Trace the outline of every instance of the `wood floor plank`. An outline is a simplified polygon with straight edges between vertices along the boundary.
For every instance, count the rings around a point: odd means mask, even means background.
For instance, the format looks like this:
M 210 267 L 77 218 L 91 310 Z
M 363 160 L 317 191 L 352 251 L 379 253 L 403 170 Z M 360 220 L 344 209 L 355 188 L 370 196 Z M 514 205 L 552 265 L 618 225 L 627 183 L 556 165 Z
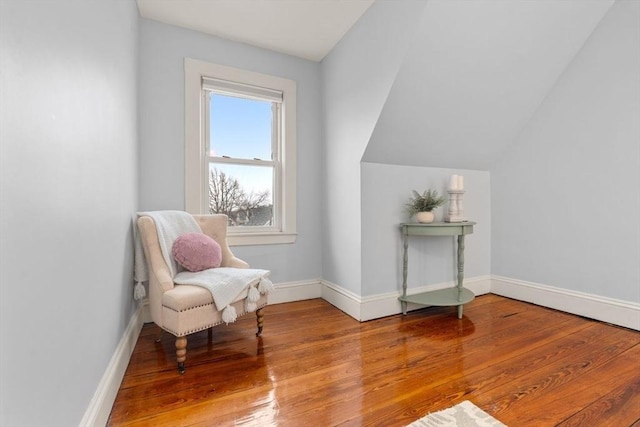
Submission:
M 619 385 L 587 407 L 558 424 L 559 427 L 579 427 L 587 425 L 594 420 L 598 420 L 599 427 L 616 427 L 622 424 L 635 425 L 640 421 L 640 414 L 637 412 L 640 407 L 640 378 L 636 377 Z
M 620 372 L 628 378 L 632 377 L 635 367 L 631 364 L 628 356 L 623 356 L 626 350 L 632 348 L 639 349 L 637 340 L 620 330 L 614 330 L 607 334 L 603 334 L 599 340 L 587 343 L 578 350 L 559 358 L 555 358 L 547 364 L 532 370 L 512 381 L 478 395 L 475 399 L 481 406 L 487 407 L 489 412 L 506 423 L 514 425 L 526 425 L 534 421 L 537 426 L 553 426 L 574 412 L 575 408 L 587 406 L 608 387 L 594 380 L 604 372 L 608 372 L 613 366 L 607 362 L 614 360 L 616 369 L 622 359 L 627 364 Z M 563 405 L 554 404 L 558 396 L 562 396 Z
M 406 381 L 411 393 L 404 394 L 403 399 L 419 410 L 439 410 L 450 406 L 452 401 L 458 402 L 467 399 L 479 390 L 486 391 L 513 380 L 558 354 L 571 352 L 581 345 L 582 339 L 565 340 L 566 335 L 585 329 L 585 321 L 576 317 L 570 322 L 565 323 L 562 328 L 536 328 L 529 334 L 521 334 L 511 338 L 512 343 L 501 341 L 495 345 L 504 345 L 505 350 L 500 353 L 491 350 L 488 346 L 474 345 L 477 356 L 471 359 L 467 358 L 463 370 L 453 365 L 450 373 L 438 370 L 439 376 L 425 375 L 429 380 L 427 387 L 419 388 L 417 384 L 411 386 L 411 380 Z M 388 407 L 380 405 L 372 417 L 381 422 L 392 414 L 402 420 L 406 420 L 401 415 L 403 408 L 398 408 L 394 401 Z M 396 414 L 390 406 L 395 406 Z M 528 341 L 535 344 L 527 345 Z
M 640 405 L 627 405 L 633 401 L 638 402 L 638 394 L 633 395 L 633 389 L 637 390 L 640 379 L 640 348 L 637 344 L 632 347 L 620 353 L 598 366 L 596 360 L 578 376 L 574 376 L 570 380 L 556 388 L 557 393 L 566 395 L 565 400 L 566 404 L 561 407 L 552 406 L 544 408 L 549 404 L 549 395 L 544 395 L 537 399 L 537 406 L 525 414 L 518 412 L 514 418 L 524 424 L 534 421 L 540 425 L 558 425 L 557 420 L 567 417 L 571 418 L 576 415 L 575 411 L 569 409 L 569 405 L 584 407 L 579 418 L 583 420 L 583 425 L 594 425 L 596 419 L 598 426 L 611 422 L 615 425 L 629 426 L 640 417 Z M 597 412 L 598 408 L 605 409 L 603 403 L 609 405 L 616 404 L 607 410 L 602 412 Z M 611 354 L 618 349 L 602 352 Z M 602 375 L 601 371 L 607 372 L 607 375 Z M 614 419 L 609 419 L 610 414 Z M 583 360 L 583 364 L 588 363 Z
M 167 333 L 156 343 L 158 328 L 150 324 L 144 327 L 121 386 L 109 422 L 109 426 L 233 426 L 366 425 L 403 426 L 429 413 L 469 399 L 486 411 L 510 425 L 572 425 L 585 419 L 608 425 L 633 425 L 639 385 L 632 365 L 640 350 L 640 333 L 494 295 L 484 295 L 466 306 L 464 319 L 458 319 L 451 307 L 435 307 L 360 323 L 320 299 L 265 307 L 264 337 L 255 338 L 255 317 L 247 316 L 230 325 L 215 328 L 211 340 L 206 331 L 190 336 L 185 375 L 176 374 L 173 340 Z M 602 390 L 595 395 L 587 384 L 596 384 Z M 551 409 L 542 411 L 537 406 L 543 401 Z

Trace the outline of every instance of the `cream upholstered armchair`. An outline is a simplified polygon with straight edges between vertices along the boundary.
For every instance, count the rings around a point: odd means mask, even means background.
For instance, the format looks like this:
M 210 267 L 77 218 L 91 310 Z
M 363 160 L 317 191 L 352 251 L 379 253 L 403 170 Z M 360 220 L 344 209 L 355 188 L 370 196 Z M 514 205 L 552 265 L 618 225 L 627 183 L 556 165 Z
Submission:
M 184 373 L 184 364 L 186 357 L 187 335 L 219 325 L 224 323 L 222 311 L 217 309 L 210 291 L 200 286 L 181 284 L 175 284 L 162 252 L 154 220 L 148 216 L 142 216 L 137 219 L 139 234 L 147 265 L 149 284 L 149 303 L 152 320 L 159 327 L 175 336 L 176 355 L 179 373 Z M 226 215 L 218 214 L 214 215 L 193 215 L 202 232 L 212 238 L 220 245 L 222 257 L 221 267 L 249 268 L 248 264 L 234 256 L 227 243 L 227 227 L 228 219 Z M 258 329 L 256 336 L 260 336 L 263 326 L 263 316 L 262 309 L 267 303 L 267 295 L 263 293 L 255 303 Z M 248 296 L 248 290 L 244 290 L 230 303 L 235 309 L 238 316 L 247 315 L 245 301 Z

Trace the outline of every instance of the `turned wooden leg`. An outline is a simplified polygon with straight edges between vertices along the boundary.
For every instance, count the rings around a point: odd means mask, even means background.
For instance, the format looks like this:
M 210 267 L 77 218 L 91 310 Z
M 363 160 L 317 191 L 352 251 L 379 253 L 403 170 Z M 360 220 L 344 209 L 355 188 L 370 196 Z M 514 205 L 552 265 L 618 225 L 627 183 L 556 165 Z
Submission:
M 264 317 L 263 310 L 262 308 L 256 311 L 257 323 L 258 330 L 256 334 L 256 336 L 260 337 L 263 329 L 263 321 Z
M 180 374 L 184 374 L 185 371 L 184 364 L 186 357 L 187 338 L 183 336 L 184 337 L 177 337 L 175 342 L 176 350 L 176 355 L 178 366 L 178 370 Z
M 212 341 L 213 335 L 213 327 L 210 327 L 208 330 L 208 340 L 211 341 Z
M 162 339 L 162 337 L 164 330 L 160 328 L 158 333 L 157 333 L 155 341 L 156 343 L 160 343 Z

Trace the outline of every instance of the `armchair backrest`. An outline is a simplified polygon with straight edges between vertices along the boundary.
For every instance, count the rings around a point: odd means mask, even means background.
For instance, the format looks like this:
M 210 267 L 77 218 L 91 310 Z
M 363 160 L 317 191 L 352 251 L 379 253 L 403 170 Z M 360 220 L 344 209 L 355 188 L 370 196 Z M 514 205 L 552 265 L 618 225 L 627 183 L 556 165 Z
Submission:
M 214 239 L 221 247 L 222 256 L 221 267 L 227 267 L 230 261 L 234 257 L 228 245 L 227 238 L 227 231 L 228 219 L 227 215 L 219 214 L 213 215 L 192 215 L 200 227 L 203 233 Z

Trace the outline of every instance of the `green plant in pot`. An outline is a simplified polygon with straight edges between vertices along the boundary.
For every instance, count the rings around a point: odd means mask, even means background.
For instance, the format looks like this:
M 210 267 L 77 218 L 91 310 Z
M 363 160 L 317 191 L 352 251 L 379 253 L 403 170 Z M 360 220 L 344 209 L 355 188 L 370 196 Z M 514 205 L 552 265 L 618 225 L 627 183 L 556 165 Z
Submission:
M 406 205 L 408 212 L 411 216 L 415 215 L 417 221 L 421 223 L 428 223 L 433 222 L 434 218 L 433 209 L 437 208 L 445 203 L 446 199 L 444 196 L 439 196 L 437 191 L 429 189 L 425 191 L 421 194 L 414 190 L 412 190 L 413 196 Z

